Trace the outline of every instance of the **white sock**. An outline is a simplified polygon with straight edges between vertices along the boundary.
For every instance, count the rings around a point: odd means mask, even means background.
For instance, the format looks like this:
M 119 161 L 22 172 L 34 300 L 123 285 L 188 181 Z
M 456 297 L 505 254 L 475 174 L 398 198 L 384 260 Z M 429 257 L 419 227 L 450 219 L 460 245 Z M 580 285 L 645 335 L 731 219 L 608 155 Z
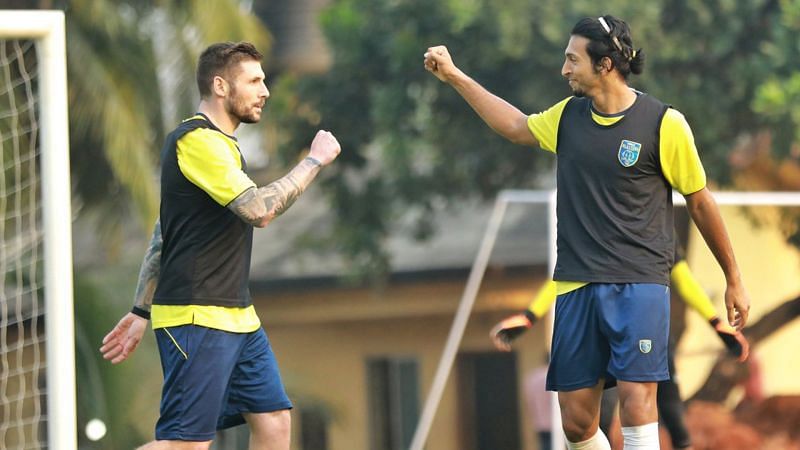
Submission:
M 610 444 L 607 438 L 602 431 L 598 428 L 596 434 L 590 438 L 584 441 L 575 443 L 571 442 L 567 439 L 566 440 L 568 450 L 611 450 Z
M 659 450 L 659 435 L 658 422 L 652 423 L 638 426 L 626 427 L 621 428 L 623 439 L 623 450 Z

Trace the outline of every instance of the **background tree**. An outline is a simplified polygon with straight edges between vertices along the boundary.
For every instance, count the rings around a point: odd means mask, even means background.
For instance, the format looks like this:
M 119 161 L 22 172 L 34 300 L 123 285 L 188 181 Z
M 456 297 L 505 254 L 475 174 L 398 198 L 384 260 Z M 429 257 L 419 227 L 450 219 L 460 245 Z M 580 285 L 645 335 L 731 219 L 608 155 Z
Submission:
M 659 2 L 635 2 L 611 0 L 598 9 L 596 1 L 580 0 L 565 4 L 557 0 L 496 2 L 485 0 L 430 2 L 419 0 L 337 0 L 322 14 L 321 23 L 333 55 L 333 66 L 322 75 L 282 76 L 272 102 L 284 140 L 280 149 L 284 160 L 294 160 L 312 129 L 323 128 L 335 131 L 346 151 L 324 179 L 337 220 L 329 235 L 319 243 L 351 259 L 355 272 L 381 276 L 390 269 L 384 244 L 399 216 L 415 218 L 412 234 L 423 239 L 434 231 L 431 212 L 473 196 L 491 196 L 501 188 L 530 188 L 541 184 L 541 174 L 550 172 L 554 158 L 512 145 L 492 133 L 453 90 L 443 85 L 422 69 L 422 54 L 429 45 L 447 44 L 457 64 L 491 91 L 529 112 L 538 112 L 571 94 L 560 73 L 568 32 L 579 18 L 610 12 L 631 22 L 636 45 L 649 55 L 644 76 L 632 79 L 633 86 L 672 103 L 688 117 L 711 181 L 730 183 L 729 150 L 740 140 L 766 130 L 783 138 L 775 141 L 779 158 L 791 157 L 789 150 L 797 141 L 800 117 L 795 99 L 800 94 L 796 40 L 800 12 L 797 0 L 757 0 L 749 2 L 670 0 Z

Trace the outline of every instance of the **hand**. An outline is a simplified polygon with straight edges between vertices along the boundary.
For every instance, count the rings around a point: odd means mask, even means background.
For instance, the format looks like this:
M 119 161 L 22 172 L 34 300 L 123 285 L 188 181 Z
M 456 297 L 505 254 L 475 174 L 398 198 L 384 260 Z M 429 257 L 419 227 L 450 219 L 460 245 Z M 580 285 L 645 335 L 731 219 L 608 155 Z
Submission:
M 511 350 L 511 343 L 534 324 L 537 319 L 531 312 L 526 310 L 524 313 L 516 314 L 503 320 L 493 327 L 490 333 L 490 337 L 498 350 L 507 352 Z
M 110 360 L 112 364 L 116 364 L 125 360 L 135 350 L 142 338 L 148 324 L 147 320 L 139 316 L 132 313 L 127 313 L 117 324 L 103 339 L 103 344 L 100 350 L 104 359 Z
M 738 362 L 743 362 L 748 358 L 749 352 L 749 343 L 742 333 L 740 331 L 727 329 L 717 317 L 713 317 L 709 322 L 723 342 L 729 353 L 737 357 Z
M 450 82 L 458 72 L 458 68 L 454 64 L 446 46 L 429 47 L 424 55 L 424 65 L 425 69 L 432 73 L 440 80 L 444 82 Z
M 729 283 L 725 293 L 725 304 L 727 312 L 728 323 L 738 331 L 743 329 L 747 322 L 750 306 L 750 300 L 748 295 L 741 283 L 731 284 Z
M 319 130 L 312 141 L 309 156 L 319 161 L 324 166 L 332 162 L 339 155 L 341 148 L 337 140 L 332 133 L 324 130 Z

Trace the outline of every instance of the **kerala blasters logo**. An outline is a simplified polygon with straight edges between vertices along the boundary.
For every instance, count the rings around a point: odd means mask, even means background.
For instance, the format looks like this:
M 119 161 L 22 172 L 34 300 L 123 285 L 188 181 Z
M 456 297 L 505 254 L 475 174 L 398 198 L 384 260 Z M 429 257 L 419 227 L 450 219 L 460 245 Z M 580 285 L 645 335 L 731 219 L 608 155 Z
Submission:
M 618 151 L 618 159 L 623 167 L 630 167 L 634 165 L 637 161 L 639 157 L 641 148 L 641 144 L 639 143 L 627 140 L 622 140 L 621 144 Z
M 639 341 L 639 349 L 642 353 L 646 354 L 650 352 L 652 348 L 652 343 L 650 339 L 642 339 L 640 340 Z

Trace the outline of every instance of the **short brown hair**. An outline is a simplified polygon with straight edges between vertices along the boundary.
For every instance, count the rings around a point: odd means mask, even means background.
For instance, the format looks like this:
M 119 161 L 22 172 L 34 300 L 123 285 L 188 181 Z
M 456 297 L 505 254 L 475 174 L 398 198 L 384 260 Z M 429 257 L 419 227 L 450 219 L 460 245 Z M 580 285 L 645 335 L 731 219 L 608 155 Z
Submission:
M 248 42 L 223 42 L 211 45 L 202 52 L 199 59 L 196 74 L 197 84 L 201 98 L 208 98 L 212 92 L 212 83 L 215 76 L 221 76 L 230 75 L 229 70 L 241 61 L 249 59 L 258 61 L 262 60 L 263 56 L 255 47 L 254 45 Z

